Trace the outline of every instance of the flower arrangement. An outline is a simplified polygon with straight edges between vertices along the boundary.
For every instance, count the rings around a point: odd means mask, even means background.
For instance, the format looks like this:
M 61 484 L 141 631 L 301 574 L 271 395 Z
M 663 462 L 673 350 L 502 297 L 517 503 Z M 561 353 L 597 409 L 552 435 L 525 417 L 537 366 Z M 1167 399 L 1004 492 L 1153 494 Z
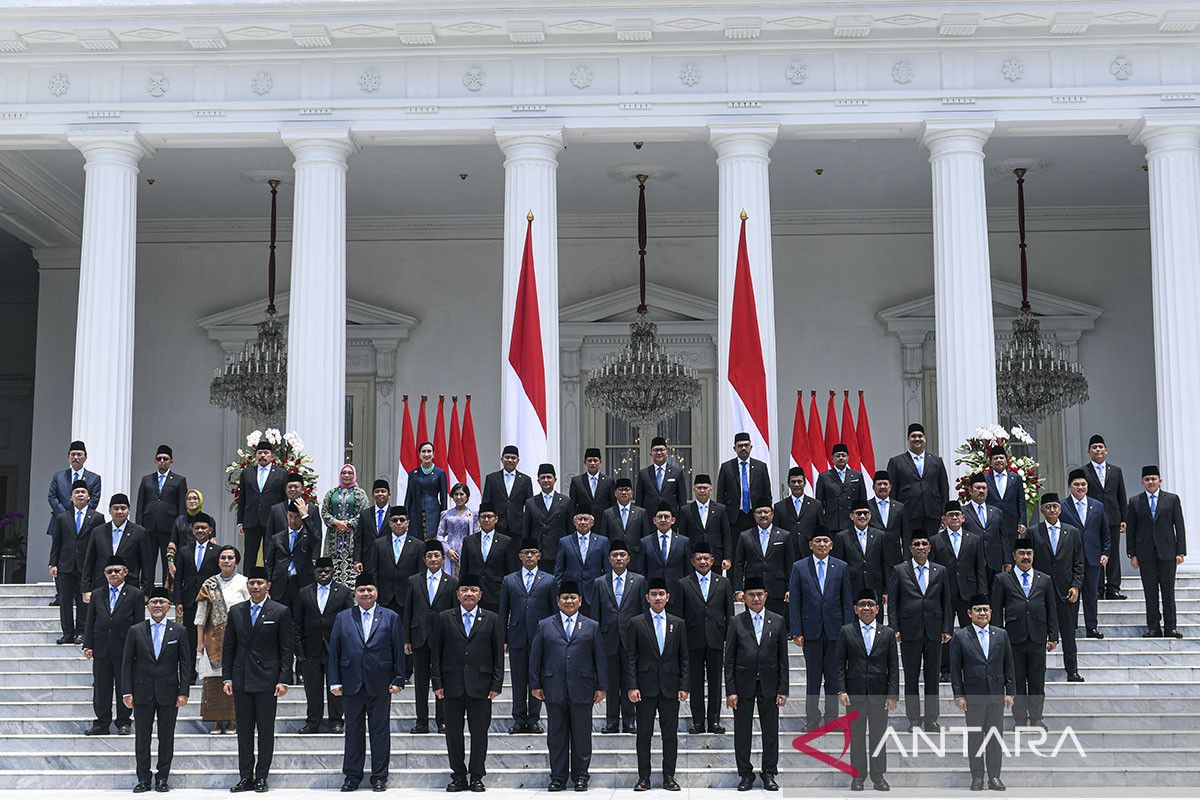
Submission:
M 281 433 L 278 429 L 268 428 L 265 432 L 256 430 L 247 435 L 244 448 L 239 448 L 235 458 L 226 468 L 227 484 L 233 499 L 230 506 L 230 511 L 236 508 L 240 491 L 240 477 L 243 470 L 255 463 L 255 446 L 261 441 L 266 441 L 274 447 L 275 460 L 287 473 L 297 473 L 304 477 L 305 488 L 302 495 L 307 503 L 317 503 L 316 488 L 318 476 L 313 469 L 311 456 L 305 454 L 303 440 L 294 432 Z
M 971 474 L 982 472 L 990 466 L 989 449 L 997 444 L 1009 448 L 1009 471 L 1021 478 L 1023 482 L 1026 506 L 1032 515 L 1037 507 L 1044 482 L 1039 473 L 1039 464 L 1031 456 L 1012 453 L 1012 445 L 1028 446 L 1036 443 L 1031 435 L 1020 426 L 1013 426 L 1009 432 L 998 424 L 977 428 L 973 436 L 955 450 L 957 457 L 954 463 L 968 467 L 968 472 L 955 482 L 960 500 L 965 502 L 969 496 L 969 478 Z

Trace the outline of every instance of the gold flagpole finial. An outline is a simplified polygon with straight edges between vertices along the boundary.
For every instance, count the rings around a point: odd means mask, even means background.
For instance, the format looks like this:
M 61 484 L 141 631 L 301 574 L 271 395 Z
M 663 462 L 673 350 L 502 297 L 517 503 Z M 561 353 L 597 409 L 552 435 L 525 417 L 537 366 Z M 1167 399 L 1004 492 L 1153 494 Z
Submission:
M 532 211 L 533 210 L 529 210 L 527 214 L 527 221 L 531 223 L 534 219 L 534 215 Z
M 744 222 L 748 219 L 748 215 L 744 209 L 742 209 L 740 215 L 740 219 Z

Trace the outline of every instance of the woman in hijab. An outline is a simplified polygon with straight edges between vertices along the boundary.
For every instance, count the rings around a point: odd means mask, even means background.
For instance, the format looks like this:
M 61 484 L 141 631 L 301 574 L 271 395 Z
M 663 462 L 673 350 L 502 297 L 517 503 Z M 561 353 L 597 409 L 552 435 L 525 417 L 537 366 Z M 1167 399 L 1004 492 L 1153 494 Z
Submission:
M 364 490 L 358 486 L 355 467 L 346 463 L 339 472 L 339 485 L 326 493 L 321 506 L 321 514 L 328 531 L 322 554 L 334 560 L 334 579 L 348 586 L 353 586 L 357 575 L 362 569 L 362 564 L 356 560 L 359 549 L 356 530 L 359 514 L 371 504 Z
M 202 680 L 201 720 L 214 723 L 212 734 L 230 733 L 235 730 L 235 716 L 233 698 L 225 694 L 222 675 L 222 650 L 228 618 L 228 609 L 238 602 L 250 599 L 246 578 L 236 570 L 241 554 L 233 545 L 224 545 L 218 552 L 219 573 L 205 580 L 198 593 L 195 622 L 197 630 L 197 674 Z
M 417 535 L 426 540 L 436 536 L 442 511 L 446 509 L 448 488 L 446 472 L 433 464 L 434 450 L 431 442 L 421 442 L 418 448 L 420 465 L 409 473 L 405 504 L 410 522 L 410 529 Z
M 470 535 L 480 530 L 476 516 L 467 505 L 470 495 L 470 490 L 465 483 L 457 483 L 450 489 L 450 496 L 454 503 L 454 508 L 441 512 L 436 538 L 444 543 L 447 561 L 444 566 L 444 571 L 451 575 L 456 574 L 460 560 L 464 540 Z
M 203 512 L 204 497 L 198 489 L 190 489 L 185 496 L 185 513 L 178 516 L 173 525 L 166 553 L 169 577 L 165 583 L 169 587 L 174 581 L 176 574 L 174 559 L 176 551 L 181 547 L 187 546 L 193 541 L 192 534 L 192 522 L 196 516 Z

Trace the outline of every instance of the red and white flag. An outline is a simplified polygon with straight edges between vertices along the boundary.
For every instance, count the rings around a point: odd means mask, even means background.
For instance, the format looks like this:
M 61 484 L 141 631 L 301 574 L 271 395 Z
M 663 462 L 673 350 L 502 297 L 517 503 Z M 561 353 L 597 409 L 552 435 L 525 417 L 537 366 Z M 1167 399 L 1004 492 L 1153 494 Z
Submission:
M 421 445 L 425 442 L 430 441 L 427 431 L 426 416 L 426 408 L 427 396 L 422 394 L 421 399 L 416 426 L 416 444 L 418 452 Z M 419 463 L 419 451 L 418 453 L 418 465 Z
M 821 431 L 821 425 L 816 397 L 816 391 L 812 391 L 811 395 L 808 422 L 809 444 L 809 453 L 812 465 L 809 483 L 814 485 L 819 474 L 830 467 L 829 455 Z
M 857 438 L 849 400 L 849 392 L 845 389 L 842 413 L 842 441 L 847 447 L 849 459 L 847 464 L 850 468 L 862 471 Z
M 456 394 L 452 399 L 452 406 L 449 427 L 448 476 L 449 486 L 459 483 L 467 484 L 467 477 L 463 452 Z
M 408 480 L 408 473 L 419 465 L 411 415 L 407 395 L 403 396 L 403 406 L 402 423 L 398 473 L 393 486 L 392 505 L 401 505 L 405 502 Z
M 873 481 L 875 470 L 875 459 L 871 434 L 865 401 L 864 392 L 859 390 L 859 403 L 857 425 L 857 431 L 859 454 L 863 472 L 867 481 Z
M 435 428 L 433 436 L 434 458 L 434 465 L 446 472 L 449 480 L 449 471 L 446 435 L 446 427 L 444 411 L 444 395 L 439 395 L 438 404 L 435 420 Z M 448 483 L 448 487 L 453 484 Z
M 797 394 L 795 416 L 792 436 L 790 466 L 802 468 L 806 474 L 805 495 L 813 496 L 812 482 L 807 480 L 807 474 L 810 470 L 811 460 L 809 453 L 809 439 L 803 411 L 803 391 L 798 389 Z
M 482 480 L 471 408 L 471 395 L 466 395 L 462 432 L 463 461 L 466 473 L 466 483 L 471 489 L 471 508 L 477 512 L 482 486 Z
M 730 398 L 731 414 L 730 423 L 734 432 L 749 432 L 755 456 L 772 465 L 768 403 L 767 379 L 762 350 L 762 343 L 746 240 L 746 220 L 743 215 L 739 236 L 733 292 L 728 361 L 728 390 Z
M 825 422 L 825 453 L 830 465 L 827 469 L 832 467 L 832 455 L 831 451 L 833 446 L 840 442 L 840 436 L 836 414 L 835 399 L 835 391 L 830 389 Z
M 501 442 L 514 444 L 519 448 L 521 460 L 535 468 L 538 463 L 553 462 L 549 451 L 547 413 L 547 384 L 532 239 L 532 213 L 529 214 L 517 290 L 504 378 L 505 384 Z

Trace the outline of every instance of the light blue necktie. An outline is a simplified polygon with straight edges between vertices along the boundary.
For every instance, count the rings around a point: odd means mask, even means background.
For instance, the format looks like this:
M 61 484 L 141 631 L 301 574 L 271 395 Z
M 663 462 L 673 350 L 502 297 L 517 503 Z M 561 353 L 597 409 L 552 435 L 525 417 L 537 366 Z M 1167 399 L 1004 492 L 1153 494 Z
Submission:
M 83 510 L 77 510 L 75 516 L 75 530 L 77 534 L 81 531 L 82 523 L 83 518 L 84 514 Z
M 1155 494 L 1151 494 L 1149 497 L 1150 513 L 1153 521 L 1156 519 L 1157 503 L 1157 498 Z
M 844 484 L 846 475 L 845 470 L 838 470 L 839 481 Z
M 1029 581 L 1029 572 L 1022 572 L 1022 588 L 1025 596 L 1028 597 L 1030 593 L 1031 587 Z
M 430 605 L 433 605 L 436 592 L 437 582 L 437 573 L 429 575 L 428 596 Z
M 1058 548 L 1058 530 L 1057 526 L 1051 525 L 1048 529 L 1052 552 L 1053 554 L 1057 554 Z
M 823 594 L 825 587 L 825 564 L 824 560 L 818 560 L 817 565 L 817 573 L 820 590 Z
M 403 537 L 392 536 L 393 560 L 394 562 L 398 562 L 402 548 L 403 541 Z
M 113 530 L 112 539 L 112 551 L 114 555 L 117 553 L 123 532 L 123 528 L 117 528 Z
M 504 471 L 503 475 L 505 482 L 506 490 L 506 494 L 511 494 L 512 486 L 515 479 L 515 472 Z
M 874 626 L 865 624 L 862 626 L 863 630 L 863 637 L 865 648 L 867 653 L 870 654 L 872 648 L 873 642 Z
M 960 550 L 960 533 L 956 531 L 952 531 L 950 534 L 953 550 L 956 558 L 958 558 Z
M 368 610 L 364 610 L 362 614 L 362 632 L 364 641 L 369 639 L 371 628 L 372 616 L 372 612 Z
M 668 535 L 664 533 L 661 536 L 660 552 L 663 563 L 665 564 L 667 560 L 668 548 Z
M 987 519 L 986 508 L 985 504 L 977 504 L 977 509 L 980 522 L 982 527 L 986 528 L 987 523 Z
M 913 458 L 914 464 L 918 473 L 919 477 L 923 477 L 923 456 L 915 456 L 914 454 Z
M 888 518 L 888 502 L 885 498 L 878 501 L 878 505 L 881 521 L 886 529 Z
M 470 612 L 464 612 L 463 615 L 464 626 L 466 635 L 469 636 L 471 632 L 472 626 L 472 616 Z
M 250 609 L 250 615 L 252 627 L 256 624 L 261 608 L 259 605 L 252 605 Z
M 629 510 L 628 507 L 621 507 L 621 513 L 622 527 L 623 529 L 627 527 L 628 523 Z
M 318 584 L 318 600 L 319 610 L 324 613 L 328 599 L 329 587 L 328 585 Z
M 1081 525 L 1086 524 L 1086 501 L 1081 499 L 1076 501 L 1077 512 Z
M 591 475 L 589 479 L 591 488 L 591 494 L 594 500 L 596 494 L 597 486 L 598 479 L 596 475 Z
M 386 509 L 378 508 L 376 513 L 377 517 L 376 530 L 378 531 L 383 525 L 383 521 L 385 510 Z
M 297 574 L 294 555 L 298 533 L 297 531 L 290 531 L 289 536 L 289 553 L 292 557 L 288 566 L 288 576 L 294 576 Z
M 118 591 L 117 587 L 110 587 L 110 613 L 114 608 L 117 601 L 118 595 Z
M 623 576 L 619 574 L 616 578 L 615 591 L 614 589 L 616 603 L 618 607 L 621 605 L 623 596 Z
M 709 590 L 708 583 L 708 576 L 703 574 L 700 578 L 700 585 L 703 597 L 706 602 L 708 599 L 708 594 Z
M 588 549 L 588 537 L 585 535 L 579 535 L 578 543 L 581 560 L 586 561 Z
M 742 460 L 741 465 L 741 511 L 748 514 L 751 510 L 751 503 L 748 472 L 748 462 Z
M 160 657 L 162 642 L 162 623 L 155 623 L 153 626 L 153 644 L 154 656 L 156 660 Z
M 795 510 L 796 516 L 799 517 L 801 509 L 801 499 L 797 497 L 793 497 L 793 502 Z
M 926 593 L 927 587 L 926 574 L 925 576 L 926 568 L 924 565 L 917 565 L 918 573 L 918 583 L 920 590 L 923 595 Z
M 567 617 L 565 627 L 565 634 L 568 641 L 572 639 L 573 623 L 573 617 Z
M 661 465 L 657 469 L 657 489 L 661 492 L 663 486 L 664 476 L 664 469 Z
M 761 645 L 763 626 L 763 621 L 761 613 L 753 614 L 753 618 L 756 640 Z
M 196 565 L 197 573 L 200 572 L 204 557 L 206 547 L 205 543 L 198 543 L 196 553 Z
M 989 639 L 986 629 L 978 629 L 978 633 L 982 650 L 986 658 L 989 654 Z
M 158 481 L 158 491 L 161 495 L 164 485 L 166 476 L 164 473 L 159 473 L 157 481 Z
M 527 570 L 525 573 L 525 589 L 528 595 L 531 589 L 533 581 L 533 573 Z
M 860 548 L 865 556 L 867 547 L 867 532 L 864 530 L 858 530 L 857 534 L 860 546 Z
M 258 470 L 258 485 L 260 492 L 263 490 L 269 469 L 269 467 L 264 467 L 260 466 Z
M 492 545 L 492 533 L 486 532 L 481 535 L 481 550 L 483 558 L 486 562 L 490 553 L 490 549 Z
M 769 544 L 769 530 L 764 530 L 759 527 L 760 547 L 760 551 L 765 558 Z
M 550 511 L 553 501 L 553 495 L 543 494 L 544 503 L 548 513 Z
M 665 651 L 665 630 L 664 621 L 661 614 L 655 614 L 655 625 L 658 648 L 660 655 Z
M 78 471 L 73 473 L 72 483 L 81 479 L 81 475 Z

